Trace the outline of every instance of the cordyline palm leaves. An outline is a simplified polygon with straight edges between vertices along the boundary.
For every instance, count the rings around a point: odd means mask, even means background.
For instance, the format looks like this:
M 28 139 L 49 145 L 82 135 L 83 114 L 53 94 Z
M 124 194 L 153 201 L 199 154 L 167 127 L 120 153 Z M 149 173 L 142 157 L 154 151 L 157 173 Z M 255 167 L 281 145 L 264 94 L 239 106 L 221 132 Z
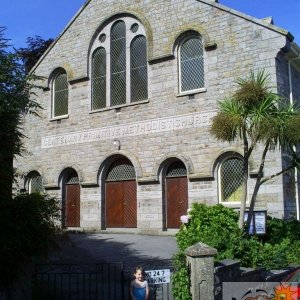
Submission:
M 240 78 L 236 80 L 238 88 L 231 97 L 219 102 L 219 112 L 213 119 L 211 128 L 211 132 L 218 140 L 230 142 L 241 141 L 243 145 L 243 170 L 244 194 L 241 200 L 239 227 L 243 227 L 245 209 L 247 194 L 247 183 L 249 175 L 248 167 L 249 159 L 254 149 L 257 144 L 263 145 L 263 149 L 257 178 L 251 200 L 247 223 L 247 227 L 249 227 L 257 194 L 260 186 L 265 182 L 299 165 L 299 158 L 294 150 L 294 146 L 300 142 L 300 111 L 288 103 L 272 92 L 269 83 L 269 75 L 262 70 L 257 73 L 251 72 L 250 76 L 245 79 Z M 263 177 L 263 173 L 264 165 L 267 153 L 270 149 L 278 147 L 286 153 L 290 153 L 287 167 L 279 172 L 271 176 Z

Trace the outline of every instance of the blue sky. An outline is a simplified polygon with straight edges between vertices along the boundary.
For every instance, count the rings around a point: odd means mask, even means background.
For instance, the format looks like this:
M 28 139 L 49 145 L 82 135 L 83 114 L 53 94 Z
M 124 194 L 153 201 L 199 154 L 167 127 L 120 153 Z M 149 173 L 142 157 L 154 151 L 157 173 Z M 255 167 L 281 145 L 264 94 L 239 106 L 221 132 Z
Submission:
M 0 26 L 6 26 L 5 37 L 11 39 L 10 43 L 17 48 L 22 47 L 26 47 L 26 38 L 38 35 L 45 39 L 52 37 L 55 38 L 64 29 L 67 24 L 80 8 L 86 0 L 1 0 L 0 21 Z M 300 0 L 219 0 L 219 3 L 254 17 L 261 18 L 272 16 L 276 25 L 285 29 L 291 32 L 295 38 L 295 42 L 300 46 Z

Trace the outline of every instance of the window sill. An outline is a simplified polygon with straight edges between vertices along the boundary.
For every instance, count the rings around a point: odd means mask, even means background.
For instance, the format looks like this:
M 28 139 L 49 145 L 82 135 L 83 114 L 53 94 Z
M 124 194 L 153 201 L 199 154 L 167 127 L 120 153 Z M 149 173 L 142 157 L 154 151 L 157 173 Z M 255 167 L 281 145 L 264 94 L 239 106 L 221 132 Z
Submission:
M 175 96 L 177 97 L 181 97 L 185 96 L 194 95 L 199 93 L 203 93 L 207 91 L 207 89 L 205 88 L 199 88 L 201 89 L 193 90 L 189 91 L 181 92 Z
M 49 120 L 52 122 L 53 121 L 58 121 L 62 119 L 66 119 L 70 117 L 69 116 L 68 114 L 66 115 L 59 116 L 55 117 L 53 117 Z
M 127 103 L 120 105 L 108 107 L 100 109 L 90 111 L 90 114 L 106 111 L 117 109 L 123 108 L 124 107 L 133 106 L 141 104 L 149 103 L 149 99 L 146 100 L 140 101 L 139 101 L 131 103 Z
M 242 202 L 218 202 L 221 204 L 226 207 L 231 208 L 240 209 L 241 203 Z M 246 204 L 246 208 L 250 205 L 249 201 L 247 201 Z

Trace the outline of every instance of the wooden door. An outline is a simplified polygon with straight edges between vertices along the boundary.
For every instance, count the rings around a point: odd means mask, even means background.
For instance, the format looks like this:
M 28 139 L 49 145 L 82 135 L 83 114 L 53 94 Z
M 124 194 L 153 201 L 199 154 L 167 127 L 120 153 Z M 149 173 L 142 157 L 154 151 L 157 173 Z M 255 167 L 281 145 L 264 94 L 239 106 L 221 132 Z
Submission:
M 129 180 L 131 181 L 110 182 L 106 182 L 106 227 L 119 228 L 136 228 L 137 224 L 137 215 L 136 192 L 136 180 Z
M 136 183 L 135 179 L 130 181 L 123 181 L 123 199 L 124 207 L 123 205 L 124 210 L 123 211 L 123 227 L 130 228 L 136 228 L 137 226 L 137 204 L 136 187 Z
M 188 207 L 188 187 L 187 178 L 185 175 L 184 177 L 180 177 L 166 178 L 166 222 L 167 228 L 179 228 L 181 224 L 180 219 L 181 215 L 186 215 Z
M 65 226 L 68 227 L 79 227 L 80 225 L 80 188 L 79 184 L 67 184 L 66 187 L 66 200 L 65 221 Z

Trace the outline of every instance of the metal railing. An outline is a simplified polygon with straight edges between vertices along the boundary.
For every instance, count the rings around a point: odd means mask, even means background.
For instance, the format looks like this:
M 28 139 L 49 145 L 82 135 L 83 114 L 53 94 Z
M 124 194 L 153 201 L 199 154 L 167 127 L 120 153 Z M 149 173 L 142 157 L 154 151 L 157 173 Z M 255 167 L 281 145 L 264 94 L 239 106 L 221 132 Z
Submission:
M 121 300 L 129 300 L 130 296 L 129 287 L 131 278 L 124 272 L 123 263 L 98 263 L 96 264 L 37 264 L 32 279 L 32 300 Z M 163 284 L 149 285 L 150 289 L 150 296 L 149 300 L 174 300 L 172 293 L 171 283 L 165 283 Z

